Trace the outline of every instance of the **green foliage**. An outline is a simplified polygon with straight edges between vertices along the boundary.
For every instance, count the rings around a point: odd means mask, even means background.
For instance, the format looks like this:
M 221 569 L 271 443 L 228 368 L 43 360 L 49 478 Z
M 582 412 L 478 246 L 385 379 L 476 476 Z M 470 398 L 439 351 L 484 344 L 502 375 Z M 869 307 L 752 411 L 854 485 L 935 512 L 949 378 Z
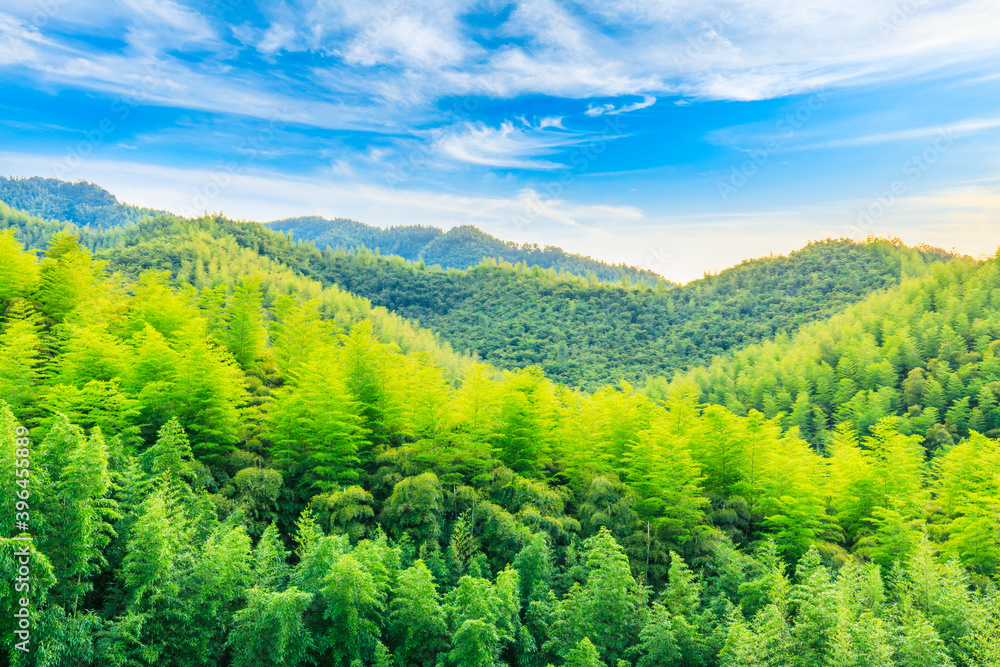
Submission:
M 292 376 L 289 383 L 275 393 L 274 399 L 266 414 L 266 422 L 273 436 L 271 453 L 275 460 L 289 475 L 292 485 L 305 489 L 325 490 L 336 484 L 356 479 L 357 454 L 363 433 L 359 410 L 347 391 L 336 355 L 329 354 L 315 359 L 314 363 L 300 367 Z
M 784 427 L 796 425 L 793 406 L 776 398 L 796 396 L 811 406 L 813 424 L 835 426 L 843 424 L 862 435 L 871 435 L 884 417 L 899 416 L 896 431 L 920 437 L 927 453 L 938 453 L 951 442 L 969 436 L 973 418 L 981 433 L 990 435 L 997 426 L 995 383 L 1000 382 L 1000 366 L 995 345 L 997 302 L 991 296 L 1000 284 L 1000 263 L 995 258 L 980 262 L 962 258 L 930 266 L 921 277 L 910 277 L 894 289 L 872 296 L 825 322 L 811 324 L 793 336 L 779 336 L 775 340 L 717 359 L 709 367 L 675 378 L 675 386 L 698 385 L 700 400 L 741 410 L 758 409 L 770 417 L 781 413 Z M 814 426 L 803 434 L 817 447 L 827 446 L 830 432 Z
M 72 222 L 81 227 L 88 226 L 105 229 L 123 226 L 161 212 L 119 203 L 116 197 L 98 186 L 82 180 L 71 182 L 36 177 L 22 178 L 0 177 L 0 199 L 11 207 L 29 212 L 32 216 Z
M 237 667 L 248 667 L 260 665 L 264 667 L 292 667 L 302 664 L 313 645 L 313 638 L 304 621 L 304 615 L 313 597 L 309 594 L 292 587 L 282 592 L 271 592 L 252 587 L 248 592 L 248 601 L 246 607 L 235 613 L 233 630 L 227 643 L 233 649 L 234 663 Z
M 391 495 L 386 502 L 381 518 L 387 524 L 394 527 L 397 535 L 407 534 L 416 544 L 425 544 L 431 541 L 436 542 L 441 533 L 442 489 L 439 480 L 433 473 L 428 472 L 414 477 L 409 477 L 396 484 Z
M 225 318 L 228 324 L 228 330 L 225 337 L 228 348 L 237 362 L 244 368 L 251 368 L 263 354 L 266 342 L 266 336 L 263 319 L 261 279 L 257 277 L 248 277 L 243 279 L 235 290 Z
M 383 229 L 344 219 L 327 220 L 313 216 L 270 222 L 267 226 L 301 242 L 306 240 L 315 247 L 361 252 L 372 248 L 377 255 L 395 255 L 411 262 L 423 261 L 425 265 L 442 267 L 446 269 L 468 269 L 489 258 L 582 276 L 593 275 L 606 282 L 621 282 L 625 279 L 652 285 L 669 284 L 653 272 L 622 265 L 611 265 L 590 258 L 567 253 L 557 247 L 504 242 L 470 225 L 461 225 L 444 232 L 434 227 L 418 226 L 400 226 Z
M 447 646 L 447 628 L 432 575 L 423 561 L 419 560 L 401 574 L 391 606 L 391 616 L 389 631 L 395 642 L 397 659 L 400 665 L 426 667 L 434 664 L 435 655 Z
M 605 663 L 600 660 L 599 654 L 595 646 L 588 638 L 584 637 L 576 646 L 571 648 L 567 653 L 565 661 L 563 664 L 567 667 L 602 667 Z
M 633 381 L 690 368 L 715 356 L 766 340 L 780 331 L 790 333 L 809 322 L 822 320 L 877 291 L 898 284 L 905 275 L 921 275 L 948 255 L 931 249 L 913 250 L 891 241 L 861 243 L 833 240 L 815 244 L 790 256 L 754 260 L 678 288 L 643 285 L 632 287 L 586 280 L 566 273 L 489 260 L 464 271 L 428 269 L 363 251 L 322 255 L 317 275 L 437 331 L 456 348 L 476 352 L 483 359 L 504 369 L 540 366 L 548 376 L 569 385 L 592 389 L 622 378 Z
M 12 302 L 7 311 L 5 320 L 0 328 L 0 395 L 12 409 L 18 412 L 32 409 L 39 393 L 39 367 L 42 362 L 41 356 L 43 341 L 40 335 L 38 318 L 31 307 L 26 301 L 19 299 Z
M 331 647 L 333 664 L 347 666 L 360 659 L 369 659 L 374 655 L 386 604 L 386 582 L 380 581 L 364 568 L 350 553 L 338 559 L 325 577 L 320 595 L 325 605 L 324 619 L 329 622 L 331 631 L 325 642 Z
M 556 618 L 552 627 L 552 648 L 558 652 L 574 646 L 584 637 L 590 638 L 605 661 L 613 664 L 619 659 L 624 658 L 628 649 L 635 645 L 642 626 L 647 593 L 634 579 L 624 552 L 607 530 L 603 529 L 586 543 L 586 584 L 575 586 L 556 610 Z
M 39 270 L 37 261 L 31 253 L 24 252 L 21 244 L 17 240 L 12 229 L 5 229 L 0 234 L 0 301 L 5 301 L 25 296 L 36 288 L 39 277 Z
M 922 665 L 976 667 L 996 662 L 998 549 L 996 432 L 1000 386 L 995 327 L 995 260 L 927 268 L 934 254 L 881 243 L 820 245 L 799 256 L 743 266 L 732 276 L 768 269 L 784 291 L 796 273 L 781 272 L 837 248 L 874 269 L 845 292 L 849 301 L 896 270 L 926 276 L 892 289 L 833 321 L 772 342 L 780 359 L 751 346 L 686 381 L 650 380 L 643 392 L 624 381 L 587 394 L 552 383 L 550 368 L 496 368 L 459 357 L 432 335 L 354 296 L 311 279 L 337 264 L 384 266 L 380 258 L 319 253 L 255 226 L 212 217 L 189 222 L 163 216 L 119 231 L 110 276 L 69 236 L 52 236 L 51 252 L 38 261 L 8 241 L 0 250 L 41 274 L 4 292 L 0 304 L 0 474 L 12 490 L 30 482 L 34 654 L 13 664 L 205 666 L 265 664 L 400 667 L 598 665 L 620 667 L 750 665 Z M 590 326 L 615 299 L 648 299 L 651 311 L 691 289 L 643 290 L 494 265 L 450 272 L 393 265 L 426 281 L 483 279 L 557 289 L 560 298 Z M 0 571 L 14 581 L 17 495 L 0 493 Z M 0 630 L 11 631 L 15 602 L 9 589 L 0 592 Z M 19 439 L 32 438 L 30 477 L 18 477 Z M 50 227 L 5 217 L 31 234 Z M 715 303 L 705 280 L 698 304 Z M 869 318 L 878 303 L 893 307 Z
M 173 418 L 158 431 L 156 443 L 149 448 L 143 455 L 147 468 L 153 475 L 179 479 L 186 470 L 193 455 L 186 433 L 177 418 Z
M 75 308 L 84 302 L 93 290 L 102 270 L 102 264 L 93 262 L 90 252 L 81 247 L 77 237 L 63 233 L 58 233 L 51 239 L 48 250 L 39 265 L 39 288 L 35 297 L 40 302 L 43 314 L 56 319 L 63 319 Z

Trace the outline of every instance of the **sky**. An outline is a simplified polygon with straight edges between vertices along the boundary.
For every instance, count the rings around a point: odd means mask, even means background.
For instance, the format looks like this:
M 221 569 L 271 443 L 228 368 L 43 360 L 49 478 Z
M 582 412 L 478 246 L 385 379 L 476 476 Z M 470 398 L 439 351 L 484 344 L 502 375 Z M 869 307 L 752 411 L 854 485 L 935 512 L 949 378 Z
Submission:
M 188 215 L 219 211 L 238 219 L 265 221 L 303 215 L 350 218 L 375 225 L 427 224 L 445 228 L 470 223 L 506 240 L 546 244 L 613 262 L 643 266 L 681 283 L 770 252 L 782 255 L 821 238 L 889 236 L 982 257 L 1000 245 L 1000 7 L 996 0 L 681 0 L 523 1 L 207 0 L 0 0 L 0 174 L 90 180 L 127 202 Z

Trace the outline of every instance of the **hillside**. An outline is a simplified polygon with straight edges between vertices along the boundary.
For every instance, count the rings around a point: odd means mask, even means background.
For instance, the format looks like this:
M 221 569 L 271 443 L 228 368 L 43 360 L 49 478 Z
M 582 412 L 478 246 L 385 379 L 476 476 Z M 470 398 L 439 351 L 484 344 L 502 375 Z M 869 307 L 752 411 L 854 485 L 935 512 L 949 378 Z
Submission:
M 621 379 L 637 382 L 647 376 L 666 375 L 701 364 L 718 355 L 769 339 L 780 332 L 792 333 L 805 323 L 824 319 L 878 291 L 895 286 L 904 275 L 922 275 L 934 264 L 951 259 L 946 252 L 928 248 L 914 249 L 883 240 L 860 243 L 844 240 L 817 242 L 791 255 L 749 261 L 715 275 L 672 289 L 624 286 L 581 280 L 554 272 L 488 262 L 463 272 L 436 270 L 366 253 L 335 253 L 312 265 L 315 275 L 433 329 L 457 349 L 474 351 L 483 359 L 506 369 L 539 365 L 548 376 L 567 384 L 591 389 Z
M 742 415 L 754 408 L 770 418 L 782 414 L 785 427 L 797 426 L 803 435 L 820 445 L 835 425 L 846 425 L 865 435 L 882 419 L 896 416 L 901 432 L 918 435 L 929 453 L 948 450 L 952 444 L 974 432 L 1000 436 L 1000 345 L 1000 260 L 976 262 L 966 258 L 933 266 L 925 277 L 909 279 L 891 291 L 874 295 L 827 321 L 811 324 L 794 336 L 784 336 L 713 361 L 710 366 L 677 378 L 675 384 L 696 383 L 703 401 L 724 405 Z
M 680 386 L 653 401 L 625 383 L 587 395 L 571 392 L 532 369 L 502 372 L 484 364 L 448 364 L 428 347 L 389 345 L 373 333 L 394 321 L 415 341 L 420 333 L 350 295 L 310 280 L 266 256 L 281 251 L 325 265 L 322 256 L 253 225 L 209 218 L 194 221 L 162 218 L 130 228 L 128 239 L 99 263 L 68 234 L 56 234 L 42 259 L 24 251 L 9 230 L 0 235 L 0 470 L 14 489 L 17 447 L 30 447 L 31 619 L 46 651 L 71 646 L 74 665 L 159 665 L 273 665 L 563 665 L 570 667 L 736 666 L 764 651 L 779 665 L 831 664 L 830 655 L 875 653 L 884 665 L 988 666 L 1000 635 L 1000 547 L 996 543 L 998 442 L 975 433 L 927 458 L 924 447 L 891 417 L 859 432 L 849 424 L 821 435 L 830 457 L 822 456 L 780 418 L 699 405 L 697 394 Z M 984 351 L 975 360 L 939 331 L 937 357 L 961 370 L 992 368 L 998 332 L 972 315 L 993 313 L 999 263 L 958 260 L 850 310 L 844 325 L 876 305 L 914 304 L 904 315 L 941 311 Z M 0 543 L 14 547 L 16 496 L 2 495 Z M 13 600 L 3 595 L 0 632 L 13 633 Z M 869 372 L 873 391 L 892 388 L 887 374 Z M 13 560 L 4 559 L 0 569 L 15 578 Z M 29 664 L 8 647 L 10 664 Z
M 10 226 L 18 239 L 34 248 L 44 249 L 49 236 L 59 230 L 79 234 L 82 244 L 121 269 L 158 268 L 199 286 L 207 279 L 206 266 L 225 268 L 226 260 L 201 256 L 190 246 L 196 228 L 227 247 L 238 246 L 286 268 L 292 273 L 344 289 L 435 332 L 452 347 L 508 369 L 539 365 L 548 376 L 572 386 L 591 390 L 622 379 L 636 382 L 705 364 L 714 357 L 766 340 L 781 332 L 790 334 L 806 323 L 824 319 L 876 291 L 895 286 L 904 275 L 920 276 L 932 265 L 952 258 L 942 251 L 877 240 L 861 244 L 844 240 L 815 243 L 789 256 L 757 259 L 678 288 L 610 284 L 557 271 L 488 261 L 464 271 L 446 270 L 368 252 L 321 251 L 254 223 L 239 223 L 217 218 L 194 223 L 192 230 L 171 216 L 103 231 L 34 218 L 0 205 L 0 228 Z
M 486 257 L 567 271 L 583 276 L 593 273 L 599 280 L 617 282 L 626 278 L 632 282 L 652 285 L 671 284 L 653 272 L 624 265 L 613 265 L 589 258 L 567 253 L 558 248 L 508 242 L 493 237 L 472 226 L 460 226 L 445 232 L 437 228 L 422 226 L 396 226 L 384 229 L 345 219 L 327 220 L 314 215 L 266 223 L 268 227 L 312 244 L 316 247 L 353 250 L 357 248 L 378 249 L 383 255 L 397 255 L 416 262 L 422 259 L 429 265 L 465 269 L 476 265 Z M 97 185 L 83 181 L 71 182 L 37 177 L 23 178 L 0 176 L 0 202 L 37 218 L 71 223 L 81 228 L 112 230 L 165 212 L 123 204 L 114 195 Z
M 115 196 L 98 186 L 85 181 L 69 182 L 38 177 L 22 178 L 0 176 L 0 202 L 39 218 L 70 222 L 80 227 L 89 227 L 106 230 L 137 222 L 144 218 L 164 212 L 120 203 Z
M 789 256 L 754 260 L 679 288 L 612 285 L 562 272 L 487 261 L 469 270 L 444 270 L 370 252 L 320 251 L 254 224 L 232 222 L 217 218 L 212 233 L 291 268 L 294 272 L 349 291 L 435 332 L 457 350 L 472 353 L 501 368 L 514 369 L 537 365 L 552 379 L 590 390 L 625 379 L 633 382 L 706 363 L 711 357 L 763 341 L 782 331 L 790 334 L 806 323 L 826 318 L 876 291 L 895 286 L 903 275 L 922 275 L 931 266 L 951 257 L 937 249 L 914 249 L 886 241 L 862 243 L 841 240 L 817 243 Z M 160 222 L 148 221 L 130 233 L 124 247 L 102 252 L 112 265 L 164 269 L 183 280 L 198 283 L 205 261 L 196 261 L 189 250 L 164 250 L 151 255 L 142 248 L 147 239 L 162 244 L 186 244 L 186 234 Z
M 567 272 L 580 276 L 594 275 L 600 281 L 617 283 L 624 279 L 653 286 L 671 284 L 653 272 L 624 265 L 612 265 L 587 257 L 568 253 L 557 247 L 520 244 L 500 240 L 470 225 L 458 226 L 447 231 L 425 226 L 400 226 L 383 229 L 344 219 L 328 220 L 313 216 L 266 223 L 268 227 L 290 235 L 296 239 L 310 242 L 320 249 L 327 248 L 350 250 L 363 247 L 383 255 L 397 255 L 409 261 L 449 268 L 466 269 L 476 266 L 485 258 L 489 258 Z
M 317 216 L 303 216 L 264 223 L 266 227 L 282 233 L 297 240 L 311 242 L 318 248 L 352 249 L 361 246 L 371 249 L 377 249 L 383 254 L 400 256 L 407 260 L 418 261 L 422 250 L 430 243 L 443 234 L 442 230 L 434 227 L 422 226 L 396 226 L 385 229 L 371 226 L 352 220 L 340 218 L 330 220 Z

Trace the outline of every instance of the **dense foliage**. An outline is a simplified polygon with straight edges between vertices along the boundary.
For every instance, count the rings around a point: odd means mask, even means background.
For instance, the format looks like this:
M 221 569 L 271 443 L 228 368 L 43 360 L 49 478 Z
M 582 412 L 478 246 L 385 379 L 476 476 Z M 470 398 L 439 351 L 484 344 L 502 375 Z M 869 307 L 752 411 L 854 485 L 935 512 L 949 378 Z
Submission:
M 672 289 L 600 283 L 521 264 L 516 266 L 487 262 L 467 271 L 437 271 L 368 253 L 334 253 L 313 267 L 317 275 L 436 331 L 458 349 L 474 351 L 484 360 L 506 369 L 539 365 L 550 378 L 589 390 L 622 379 L 633 382 L 701 364 L 715 356 L 795 330 L 803 324 L 826 318 L 876 291 L 896 285 L 904 275 L 923 275 L 931 265 L 950 257 L 939 250 L 907 248 L 898 243 L 878 240 L 862 243 L 840 240 L 817 243 L 789 256 L 748 261 L 727 271 Z
M 612 265 L 587 257 L 568 253 L 557 247 L 550 246 L 540 247 L 536 244 L 519 244 L 500 240 L 470 225 L 459 226 L 444 232 L 438 228 L 423 226 L 400 226 L 383 229 L 344 219 L 330 220 L 312 216 L 270 222 L 267 226 L 322 248 L 350 250 L 372 249 L 382 255 L 396 255 L 406 260 L 444 268 L 467 269 L 479 264 L 486 258 L 566 272 L 580 276 L 593 275 L 597 280 L 617 283 L 623 280 L 654 286 L 670 284 L 654 272 L 624 265 Z
M 549 247 L 543 252 L 502 242 L 468 226 L 444 233 L 429 227 L 399 227 L 383 230 L 351 221 L 301 218 L 273 224 L 294 233 L 293 239 L 257 224 L 236 222 L 217 216 L 188 222 L 166 215 L 102 232 L 24 216 L 0 204 L 0 227 L 9 226 L 28 247 L 44 249 L 51 234 L 61 230 L 79 235 L 82 244 L 110 261 L 111 268 L 130 272 L 157 267 L 197 286 L 230 281 L 224 267 L 238 245 L 242 257 L 259 255 L 302 276 L 347 290 L 436 332 L 456 349 L 508 370 L 537 365 L 552 379 L 588 391 L 623 379 L 635 383 L 702 365 L 716 357 L 828 317 L 876 292 L 896 285 L 906 276 L 923 276 L 930 266 L 953 257 L 933 248 L 908 248 L 894 241 L 873 240 L 863 243 L 841 240 L 815 243 L 792 255 L 754 260 L 678 288 L 650 281 L 635 270 L 594 263 Z M 472 268 L 446 271 L 431 264 L 449 256 L 463 258 L 454 264 Z M 211 253 L 192 244 L 197 237 L 216 247 Z M 523 259 L 517 263 L 481 258 L 499 256 Z M 366 250 L 365 246 L 381 247 L 393 256 Z M 358 247 L 352 251 L 321 249 L 329 246 Z M 299 234 L 321 241 L 303 241 Z M 413 263 L 405 257 L 423 257 Z
M 893 291 L 872 297 L 825 322 L 808 326 L 794 336 L 785 336 L 720 359 L 677 382 L 698 382 L 702 400 L 723 405 L 740 414 L 755 408 L 770 418 L 782 413 L 785 427 L 797 426 L 805 437 L 821 445 L 829 428 L 844 424 L 865 435 L 886 417 L 896 416 L 899 431 L 920 436 L 929 454 L 945 450 L 974 431 L 994 437 L 1000 435 L 1000 325 L 1000 271 L 996 261 L 980 262 L 965 259 L 935 266 L 925 277 L 909 280 Z
M 42 251 L 47 248 L 50 239 L 60 232 L 77 236 L 80 244 L 93 252 L 121 245 L 125 241 L 128 232 L 134 229 L 134 224 L 123 228 L 115 228 L 104 230 L 79 227 L 70 222 L 43 219 L 12 208 L 0 201 L 0 230 L 11 230 L 17 240 L 29 248 Z
M 830 241 L 814 244 L 790 256 L 755 260 L 678 288 L 614 285 L 542 268 L 486 261 L 467 271 L 439 269 L 369 252 L 320 251 L 251 223 L 237 223 L 220 217 L 186 221 L 166 216 L 131 227 L 123 244 L 102 254 L 112 268 L 131 272 L 156 268 L 197 285 L 223 280 L 227 259 L 193 247 L 192 238 L 212 239 L 225 248 L 242 248 L 323 283 L 335 285 L 431 329 L 456 348 L 507 370 L 537 365 L 552 379 L 589 390 L 620 380 L 641 383 L 645 377 L 667 374 L 709 361 L 711 357 L 763 341 L 780 332 L 794 332 L 803 324 L 828 317 L 875 291 L 896 285 L 904 275 L 922 275 L 933 265 L 951 258 L 940 250 L 908 248 L 894 242 L 875 240 L 865 243 Z
M 476 265 L 486 258 L 502 258 L 506 261 L 562 270 L 583 276 L 591 273 L 600 280 L 618 282 L 625 278 L 633 282 L 655 285 L 670 284 L 654 272 L 624 265 L 611 265 L 588 257 L 567 253 L 560 248 L 502 241 L 470 225 L 456 227 L 446 232 L 430 226 L 397 226 L 384 229 L 345 219 L 327 220 L 314 215 L 267 223 L 269 227 L 310 243 L 315 247 L 353 250 L 362 248 L 377 249 L 384 255 L 397 255 L 412 261 L 424 260 L 429 265 L 465 269 Z M 39 218 L 71 223 L 80 228 L 107 230 L 126 226 L 166 212 L 119 203 L 115 196 L 95 184 L 84 181 L 69 182 L 38 177 L 22 178 L 0 176 L 0 202 Z M 37 248 L 38 238 L 21 239 Z
M 0 176 L 0 200 L 13 208 L 22 210 L 36 217 L 74 223 L 78 226 L 105 230 L 138 222 L 145 218 L 164 213 L 160 211 L 120 203 L 115 196 L 98 186 L 82 180 L 73 182 L 37 177 L 24 178 Z
M 863 431 L 846 422 L 819 438 L 827 445 L 822 456 L 781 416 L 702 405 L 695 384 L 637 393 L 627 382 L 585 395 L 555 384 L 535 368 L 502 371 L 449 355 L 398 320 L 395 330 L 362 300 L 318 283 L 257 252 L 280 242 L 247 226 L 242 240 L 210 233 L 234 222 L 161 220 L 115 252 L 116 268 L 136 263 L 129 275 L 112 274 L 70 235 L 55 235 L 42 259 L 24 251 L 12 232 L 0 232 L 0 463 L 5 489 L 15 489 L 16 425 L 31 429 L 32 651 L 27 656 L 5 643 L 12 665 L 210 665 L 477 666 L 830 665 L 995 666 L 1000 637 L 998 513 L 1000 445 L 976 430 L 930 455 L 901 419 L 890 414 Z M 927 278 L 980 276 L 965 300 L 988 291 L 999 261 L 950 264 Z M 14 580 L 15 497 L 5 491 L 0 516 L 4 577 Z M 10 642 L 15 601 L 6 587 L 0 595 L 0 633 Z M 909 283 L 867 301 L 858 311 L 918 289 Z M 926 313 L 962 309 L 959 296 L 941 303 L 929 295 Z M 163 271 L 140 269 L 178 261 L 179 284 Z M 984 363 L 996 333 L 983 330 L 984 353 Z

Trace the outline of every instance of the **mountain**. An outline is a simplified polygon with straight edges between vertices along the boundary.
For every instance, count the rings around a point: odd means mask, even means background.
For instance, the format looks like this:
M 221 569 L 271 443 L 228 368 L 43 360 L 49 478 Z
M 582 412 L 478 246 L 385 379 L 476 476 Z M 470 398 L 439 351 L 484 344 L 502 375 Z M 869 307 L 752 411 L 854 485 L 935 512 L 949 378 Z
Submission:
M 652 286 L 672 284 L 654 272 L 624 265 L 611 265 L 591 258 L 568 253 L 557 247 L 514 243 L 500 240 L 470 225 L 458 226 L 447 231 L 425 226 L 400 226 L 383 229 L 344 219 L 328 220 L 313 216 L 270 222 L 267 226 L 313 244 L 320 249 L 327 248 L 351 250 L 361 247 L 377 251 L 383 255 L 397 255 L 407 260 L 448 268 L 466 269 L 476 266 L 486 257 L 517 264 L 521 263 L 546 269 L 554 269 L 582 276 L 592 274 L 602 281 L 620 283 L 623 279 Z
M 571 386 L 592 390 L 621 379 L 641 384 L 647 376 L 667 375 L 708 361 L 714 356 L 766 340 L 779 332 L 792 333 L 805 323 L 825 319 L 876 291 L 891 288 L 907 275 L 922 275 L 933 265 L 951 260 L 950 254 L 931 248 L 908 248 L 897 242 L 875 240 L 861 244 L 844 240 L 815 243 L 792 255 L 755 260 L 681 287 L 609 284 L 550 269 L 486 261 L 468 270 L 446 270 L 367 251 L 321 251 L 256 224 L 215 219 L 190 224 L 211 226 L 225 243 L 239 245 L 326 285 L 335 285 L 437 333 L 456 350 L 473 354 L 501 368 L 514 369 L 537 365 L 550 377 Z M 160 268 L 197 285 L 207 260 L 181 248 L 192 232 L 177 233 L 174 223 L 153 220 L 138 225 L 123 246 L 100 253 L 115 267 Z M 148 254 L 146 240 L 162 246 L 157 253 Z
M 584 394 L 546 378 L 537 367 L 504 371 L 452 353 L 430 333 L 317 278 L 347 263 L 348 253 L 322 253 L 252 223 L 164 216 L 114 230 L 117 242 L 94 256 L 63 230 L 47 238 L 41 258 L 14 236 L 20 222 L 42 229 L 47 223 L 16 213 L 0 236 L 0 471 L 12 492 L 0 493 L 0 545 L 21 557 L 0 559 L 2 577 L 30 582 L 30 596 L 0 595 L 0 633 L 32 643 L 27 660 L 13 640 L 4 644 L 4 664 L 222 666 L 563 666 L 916 665 L 986 667 L 995 663 L 1000 627 L 998 518 L 1000 443 L 982 433 L 997 416 L 985 407 L 996 394 L 1000 260 L 950 259 L 884 242 L 816 244 L 797 257 L 748 262 L 718 283 L 706 277 L 700 303 L 712 304 L 708 287 L 731 285 L 733 292 L 787 285 L 792 297 L 854 295 L 884 279 L 886 285 L 841 314 L 721 359 L 671 387 L 653 380 L 643 393 L 624 383 Z M 532 280 L 597 318 L 604 306 L 588 281 L 552 271 L 485 264 L 467 271 L 436 271 L 358 251 L 350 261 L 461 280 L 480 271 L 500 285 Z M 750 408 L 759 391 L 763 403 L 796 385 L 806 404 L 853 416 L 837 425 L 815 422 L 815 431 Z M 952 441 L 930 449 L 914 426 L 944 393 L 955 429 Z M 908 421 L 888 410 L 874 423 L 855 420 L 859 407 L 879 405 L 905 399 Z M 853 270 L 807 281 L 803 268 L 853 256 Z M 624 304 L 634 295 L 677 291 L 596 285 Z M 726 406 L 703 404 L 731 384 Z M 841 376 L 835 390 L 822 381 L 828 366 Z M 895 282 L 889 267 L 921 276 Z M 808 314 L 823 310 L 808 300 L 797 304 Z
M 381 254 L 401 256 L 405 259 L 439 265 L 445 268 L 470 268 L 487 257 L 566 271 L 583 276 L 593 273 L 599 280 L 617 282 L 624 280 L 651 285 L 672 284 L 653 272 L 624 265 L 613 265 L 589 258 L 567 253 L 558 248 L 508 242 L 493 237 L 472 226 L 460 226 L 445 232 L 437 228 L 424 226 L 396 226 L 384 229 L 345 219 L 327 220 L 314 215 L 271 222 L 267 226 L 322 249 L 328 246 L 337 249 L 377 248 Z M 166 212 L 123 204 L 113 195 L 97 185 L 83 181 L 72 182 L 37 177 L 23 178 L 0 176 L 0 202 L 37 218 L 72 223 L 78 227 L 105 230 L 123 227 Z
M 443 234 L 442 230 L 428 226 L 395 226 L 388 228 L 373 227 L 356 221 L 340 218 L 330 220 L 317 216 L 305 216 L 264 223 L 269 228 L 281 232 L 294 239 L 310 242 L 318 248 L 353 249 L 359 247 L 377 249 L 383 254 L 400 256 L 407 260 L 418 261 L 422 250 L 430 243 Z
M 807 325 L 794 335 L 784 335 L 712 361 L 711 365 L 674 378 L 675 385 L 695 384 L 703 401 L 723 405 L 739 414 L 758 409 L 768 418 L 779 417 L 786 428 L 798 427 L 801 433 L 818 445 L 824 444 L 836 426 L 845 425 L 866 436 L 886 417 L 896 418 L 899 431 L 919 436 L 930 454 L 944 451 L 973 432 L 1000 437 L 1000 324 L 1000 258 L 980 262 L 962 258 L 933 265 L 923 276 L 910 278 L 891 290 L 875 294 L 827 320 Z
M 72 182 L 36 177 L 24 178 L 0 176 L 0 202 L 39 218 L 71 222 L 80 227 L 89 227 L 105 230 L 137 222 L 146 217 L 158 215 L 165 212 L 120 203 L 115 196 L 98 186 L 82 180 Z
M 453 348 L 509 370 L 537 364 L 549 377 L 572 386 L 590 390 L 624 379 L 641 385 L 647 377 L 666 376 L 705 363 L 713 358 L 828 317 L 878 291 L 893 287 L 905 276 L 922 276 L 932 266 L 953 259 L 947 252 L 930 248 L 907 248 L 898 242 L 831 240 L 812 244 L 790 255 L 753 260 L 680 287 L 624 283 L 612 284 L 562 271 L 489 260 L 466 270 L 445 269 L 365 250 L 322 250 L 256 223 L 236 223 L 220 217 L 185 223 L 170 215 L 103 231 L 34 218 L 0 205 L 0 226 L 11 226 L 21 241 L 41 250 L 50 235 L 60 230 L 78 233 L 83 245 L 123 271 L 157 267 L 197 286 L 209 278 L 205 266 L 226 264 L 217 254 L 211 257 L 191 248 L 191 239 L 201 233 L 228 247 L 240 247 L 329 287 L 335 285 L 435 332 Z M 357 226 L 359 233 L 373 228 Z
M 570 385 L 590 389 L 622 379 L 640 383 L 646 376 L 665 375 L 706 362 L 715 356 L 766 340 L 780 332 L 792 333 L 805 323 L 824 319 L 878 291 L 895 286 L 906 275 L 923 275 L 933 265 L 951 260 L 947 252 L 930 248 L 908 248 L 897 242 L 877 240 L 861 243 L 845 240 L 831 240 L 812 244 L 790 255 L 748 261 L 725 271 L 676 288 L 615 285 L 525 266 L 486 262 L 465 271 L 438 270 L 368 253 L 331 252 L 310 266 L 315 275 L 433 329 L 457 349 L 475 352 L 483 359 L 506 369 L 538 365 L 551 377 Z
M 235 243 L 325 285 L 335 285 L 433 331 L 455 348 L 506 369 L 539 365 L 548 376 L 569 385 L 590 390 L 623 379 L 640 384 L 648 377 L 665 376 L 708 362 L 713 357 L 760 342 L 782 332 L 790 334 L 806 323 L 822 320 L 873 293 L 896 285 L 905 276 L 922 276 L 931 265 L 951 260 L 949 253 L 933 248 L 907 248 L 898 242 L 831 240 L 813 244 L 788 256 L 757 259 L 679 287 L 661 281 L 652 286 L 627 267 L 597 266 L 553 248 L 542 251 L 504 243 L 468 226 L 443 232 L 427 227 L 399 227 L 383 230 L 351 221 L 327 221 L 317 218 L 286 221 L 291 235 L 254 223 L 235 223 L 216 217 L 212 223 L 219 242 Z M 193 260 L 191 249 L 179 250 L 188 240 L 173 216 L 107 228 L 67 227 L 65 222 L 40 220 L 0 205 L 0 225 L 13 227 L 20 241 L 43 250 L 49 236 L 59 230 L 76 232 L 84 246 L 122 267 L 119 257 L 128 256 L 127 266 L 151 268 L 154 264 L 193 284 L 205 277 L 194 270 L 209 260 Z M 590 276 L 583 279 L 576 270 L 491 260 L 473 260 L 481 252 L 520 249 L 532 257 L 562 258 Z M 295 231 L 340 230 L 326 239 L 356 248 L 318 251 L 316 243 L 297 238 Z M 170 238 L 173 246 L 151 257 L 135 258 L 136 245 L 149 240 L 162 246 Z M 428 261 L 450 256 L 478 264 L 463 270 L 428 266 Z M 385 243 L 393 256 L 367 250 Z M 78 192 L 93 192 L 96 187 L 78 183 Z M 601 282 L 600 275 L 620 277 L 617 283 Z M 12 181 L 24 185 L 33 179 Z

